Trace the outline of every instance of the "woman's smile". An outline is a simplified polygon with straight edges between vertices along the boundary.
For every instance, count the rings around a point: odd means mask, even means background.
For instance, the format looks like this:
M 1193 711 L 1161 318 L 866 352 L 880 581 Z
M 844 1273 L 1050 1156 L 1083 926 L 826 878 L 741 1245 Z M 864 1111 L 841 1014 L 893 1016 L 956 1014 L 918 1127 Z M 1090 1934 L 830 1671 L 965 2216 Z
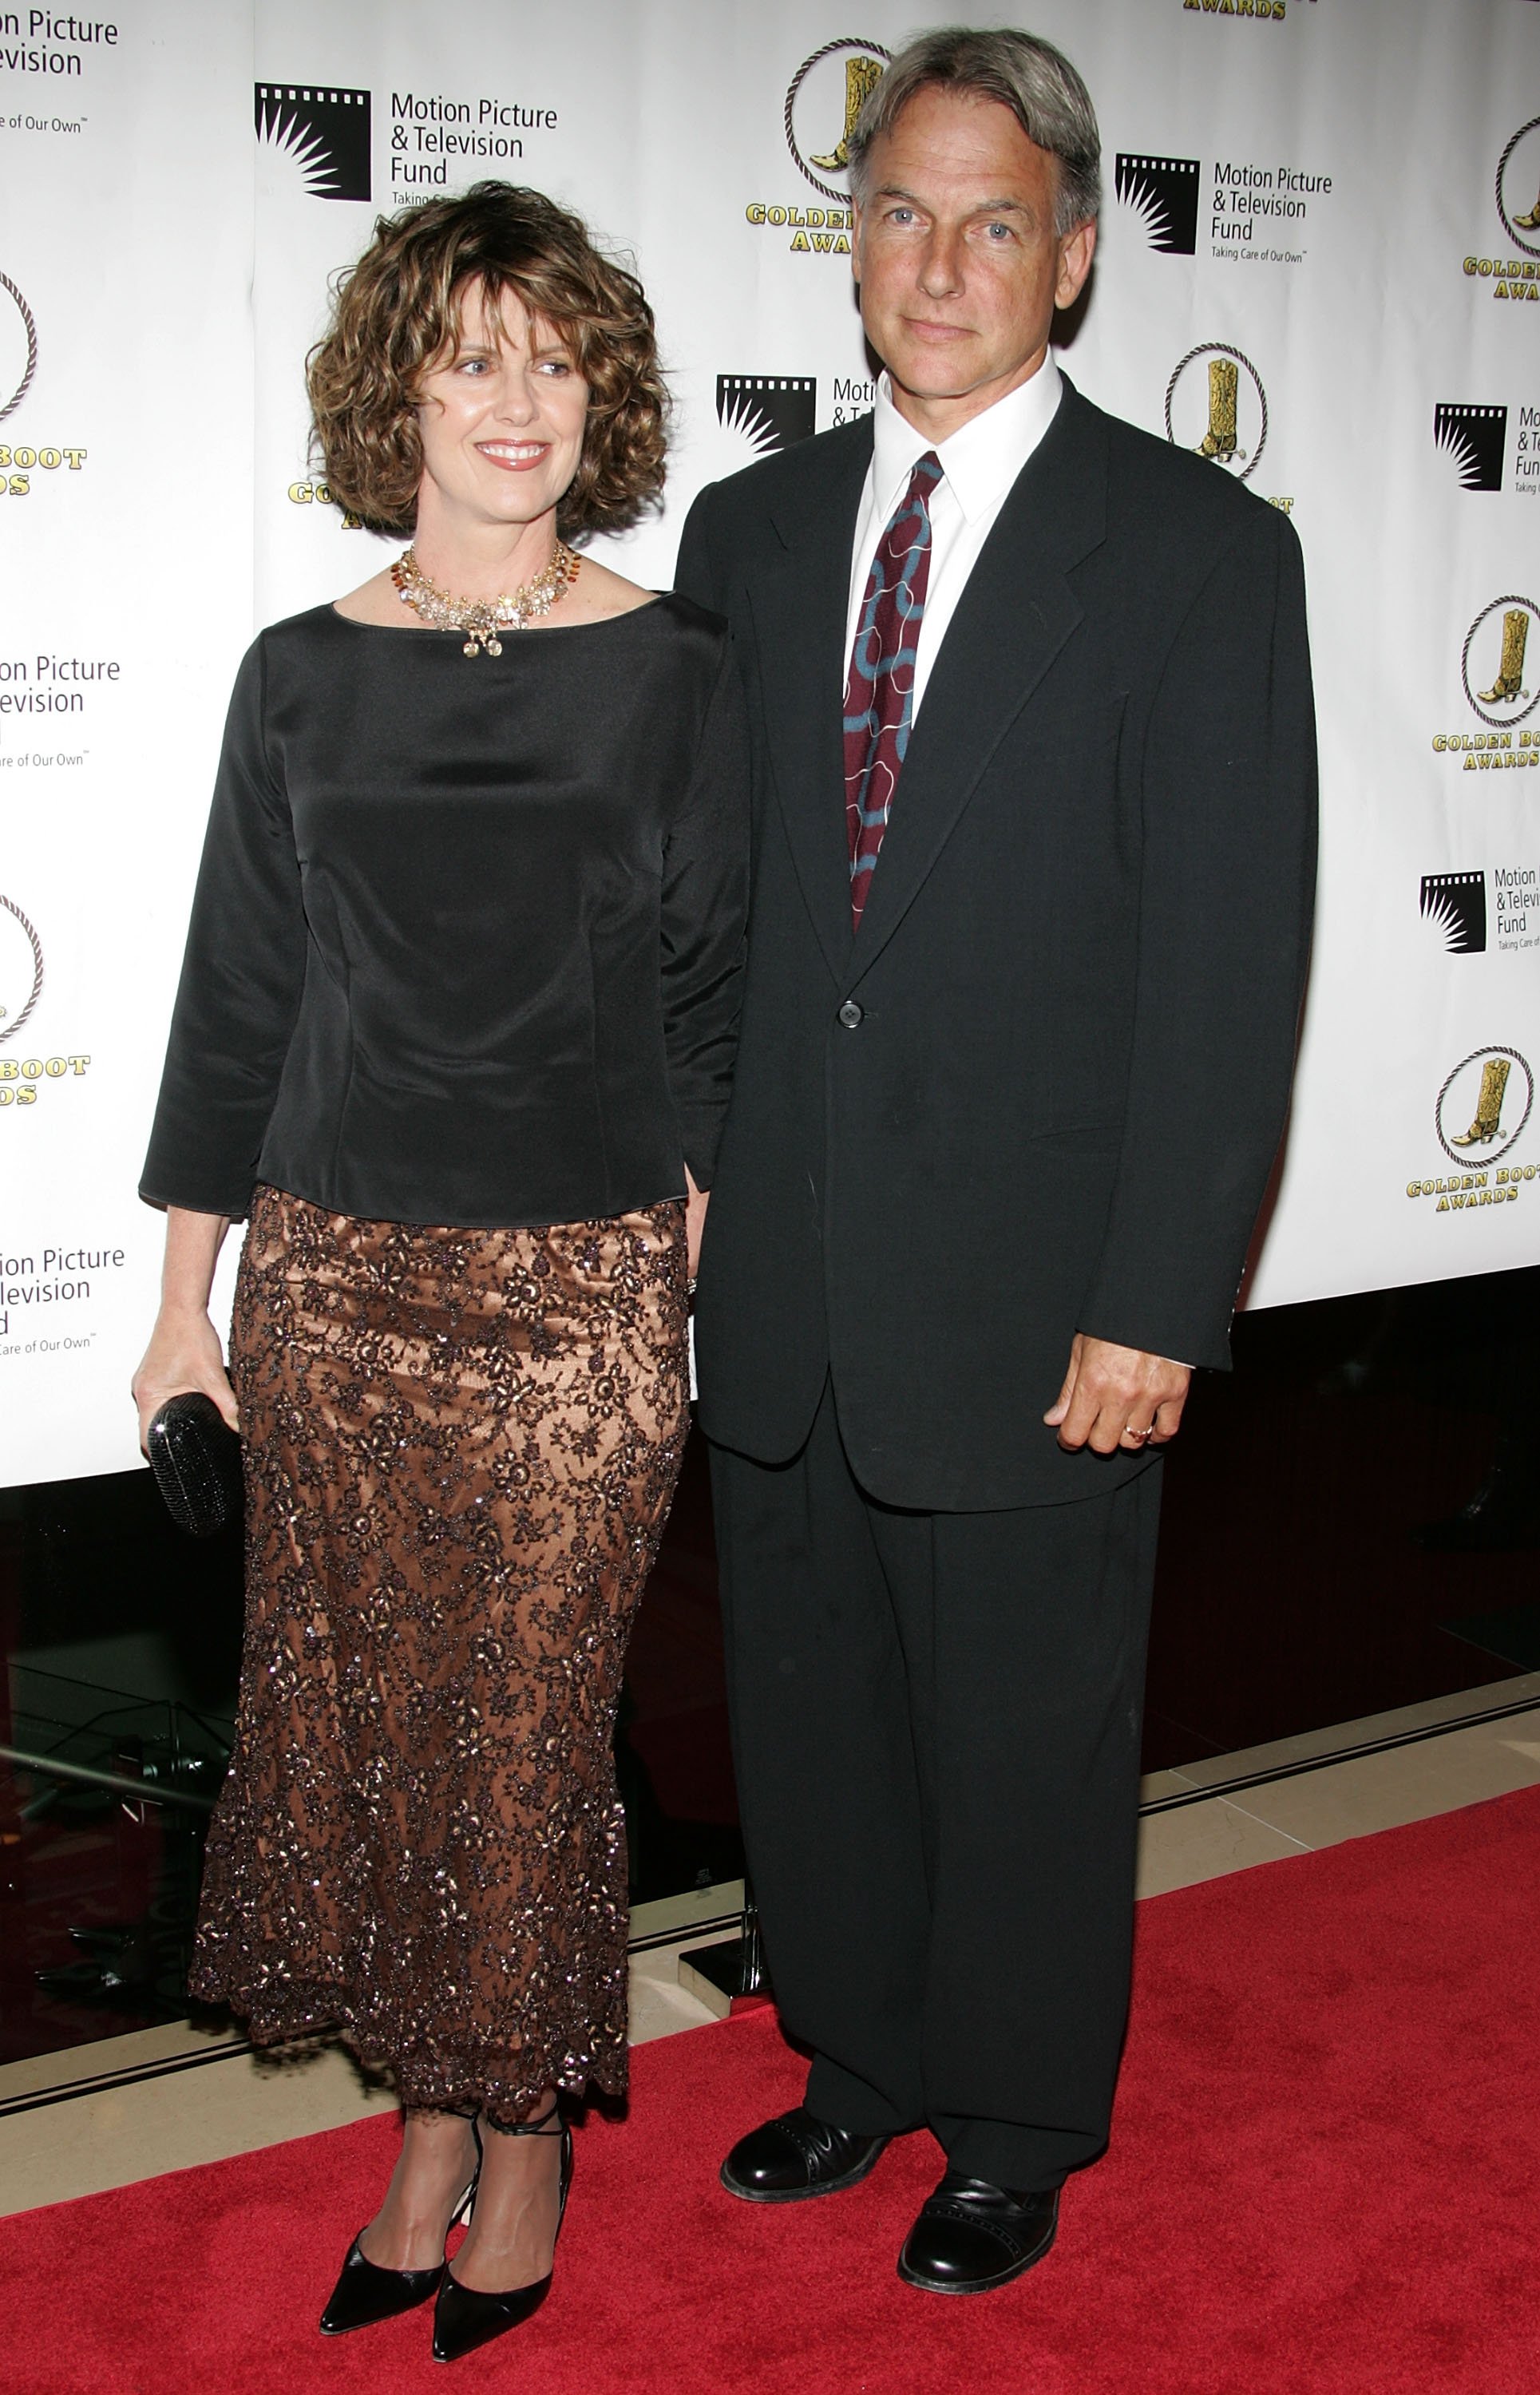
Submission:
M 510 442 L 492 441 L 473 443 L 474 449 L 493 465 L 504 470 L 524 471 L 538 465 L 549 456 L 551 444 L 544 442 Z

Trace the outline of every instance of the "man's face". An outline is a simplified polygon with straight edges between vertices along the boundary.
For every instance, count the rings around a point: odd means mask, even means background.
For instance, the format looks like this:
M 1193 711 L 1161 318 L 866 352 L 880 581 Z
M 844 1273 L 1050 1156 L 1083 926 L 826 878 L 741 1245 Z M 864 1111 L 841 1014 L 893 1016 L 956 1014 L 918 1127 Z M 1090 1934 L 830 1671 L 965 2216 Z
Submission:
M 1089 271 L 1096 234 L 1094 221 L 1059 237 L 1054 230 L 1058 162 L 1030 140 L 1009 108 L 987 98 L 935 86 L 919 92 L 868 155 L 865 202 L 857 205 L 854 262 L 867 337 L 888 370 L 901 413 L 939 440 L 1027 379 L 1043 361 L 1055 310 L 1074 300 Z

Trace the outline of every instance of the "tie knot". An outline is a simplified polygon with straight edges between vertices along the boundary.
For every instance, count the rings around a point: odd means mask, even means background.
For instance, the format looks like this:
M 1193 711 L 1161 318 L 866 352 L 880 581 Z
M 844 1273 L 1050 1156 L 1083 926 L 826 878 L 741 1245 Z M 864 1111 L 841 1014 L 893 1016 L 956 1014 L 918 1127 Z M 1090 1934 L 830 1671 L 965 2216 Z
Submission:
M 934 451 L 927 451 L 917 461 L 912 471 L 909 487 L 911 495 L 923 495 L 942 478 L 943 470 L 939 458 Z

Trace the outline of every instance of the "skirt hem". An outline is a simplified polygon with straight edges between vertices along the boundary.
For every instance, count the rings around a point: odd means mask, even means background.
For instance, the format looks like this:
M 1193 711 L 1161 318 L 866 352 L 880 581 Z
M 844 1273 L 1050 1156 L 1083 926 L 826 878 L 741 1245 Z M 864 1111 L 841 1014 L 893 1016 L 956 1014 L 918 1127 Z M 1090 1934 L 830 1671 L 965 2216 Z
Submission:
M 523 2051 L 508 2071 L 488 2070 L 489 2057 L 406 2056 L 392 2052 L 389 2032 L 360 2024 L 335 1992 L 291 1991 L 292 2001 L 278 2008 L 259 2005 L 247 1993 L 229 1989 L 206 1972 L 189 1978 L 189 1993 L 197 2003 L 225 2008 L 243 2023 L 254 2047 L 269 2050 L 321 2039 L 339 2041 L 366 2071 L 382 2072 L 392 2080 L 405 2108 L 460 2112 L 485 2111 L 492 2121 L 517 2122 L 548 2088 L 579 2097 L 591 2088 L 608 2098 L 624 2098 L 629 2087 L 629 2052 L 624 2041 L 608 2054 L 575 2055 L 569 2046 L 558 2054 L 549 2044 Z

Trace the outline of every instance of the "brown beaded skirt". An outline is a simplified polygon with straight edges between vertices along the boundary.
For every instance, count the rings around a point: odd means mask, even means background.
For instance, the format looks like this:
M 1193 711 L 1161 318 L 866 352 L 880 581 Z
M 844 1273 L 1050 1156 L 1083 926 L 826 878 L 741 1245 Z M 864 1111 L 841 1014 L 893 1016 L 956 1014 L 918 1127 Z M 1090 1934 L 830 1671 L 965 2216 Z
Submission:
M 671 1501 L 688 1421 L 684 1209 L 674 1201 L 618 1218 L 538 1229 L 433 1229 L 356 1220 L 264 1187 L 256 1195 L 239 1275 L 231 1352 L 247 1458 L 246 1620 L 236 1746 L 209 1835 L 192 1992 L 243 2016 L 259 2044 L 335 2028 L 363 2058 L 391 2066 L 405 2103 L 517 2117 L 544 2087 L 625 2087 L 627 1865 L 610 1744 L 628 1633 Z

